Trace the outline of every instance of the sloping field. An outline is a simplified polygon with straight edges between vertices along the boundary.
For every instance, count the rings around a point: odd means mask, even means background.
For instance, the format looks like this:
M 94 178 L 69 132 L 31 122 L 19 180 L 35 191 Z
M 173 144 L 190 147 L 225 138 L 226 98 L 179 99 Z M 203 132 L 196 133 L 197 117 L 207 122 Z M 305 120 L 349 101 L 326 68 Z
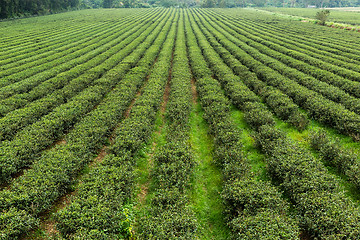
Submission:
M 88 10 L 0 23 L 0 239 L 360 239 L 360 160 L 358 156 L 360 133 L 360 34 L 277 18 L 267 14 L 241 9 L 155 9 Z
M 360 25 L 360 8 L 358 7 L 347 7 L 343 8 L 325 8 L 331 11 L 327 21 L 332 22 L 343 23 L 355 25 Z M 270 7 L 266 8 L 261 8 L 261 9 L 273 12 L 286 14 L 303 17 L 315 19 L 316 13 L 321 10 L 319 9 L 303 8 L 277 8 Z

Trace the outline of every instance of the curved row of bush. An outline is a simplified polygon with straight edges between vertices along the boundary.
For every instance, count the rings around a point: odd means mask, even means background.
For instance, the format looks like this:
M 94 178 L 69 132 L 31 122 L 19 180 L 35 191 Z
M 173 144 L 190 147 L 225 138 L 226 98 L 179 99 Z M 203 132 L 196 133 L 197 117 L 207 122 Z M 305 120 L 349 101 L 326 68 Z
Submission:
M 230 112 L 230 104 L 222 91 L 220 84 L 211 77 L 211 70 L 207 67 L 207 63 L 203 57 L 197 42 L 200 38 L 196 39 L 190 27 L 197 28 L 192 26 L 187 21 L 187 41 L 191 65 L 195 76 L 200 102 L 205 112 L 205 117 L 210 125 L 211 134 L 215 137 L 215 155 L 219 163 L 223 168 L 225 183 L 222 196 L 225 202 L 228 224 L 232 231 L 232 239 L 280 239 L 284 238 L 289 239 L 298 239 L 299 234 L 299 230 L 295 221 L 287 216 L 289 205 L 281 199 L 281 194 L 270 183 L 256 180 L 256 176 L 251 173 L 251 169 L 249 164 L 243 155 L 241 149 L 242 149 L 240 133 L 235 124 L 231 119 Z M 193 18 L 191 19 L 191 24 L 195 26 Z
M 168 15 L 152 33 L 153 37 L 159 36 L 145 54 L 136 67 L 130 70 L 123 79 L 106 97 L 99 106 L 80 121 L 66 137 L 66 144 L 62 145 L 43 153 L 42 157 L 22 176 L 11 185 L 9 190 L 1 191 L 1 210 L 6 214 L 9 209 L 25 210 L 29 215 L 36 218 L 41 213 L 51 207 L 55 200 L 67 191 L 77 175 L 84 165 L 88 163 L 105 143 L 111 132 L 117 125 L 138 90 L 143 83 L 165 40 L 171 24 Z M 95 201 L 94 197 L 103 190 L 108 194 L 114 192 L 108 198 L 113 198 L 112 204 L 118 204 L 117 200 L 124 195 L 131 196 L 130 192 L 126 193 L 113 191 L 123 186 L 115 180 L 128 181 L 124 184 L 125 190 L 129 187 L 127 183 L 131 183 L 132 173 L 125 171 L 132 165 L 124 165 L 120 162 L 111 162 L 115 159 L 110 156 L 101 167 L 95 169 L 86 177 L 82 179 L 84 190 L 78 194 L 84 194 L 91 187 L 96 187 L 87 193 L 92 197 L 83 199 L 90 204 L 99 204 L 93 210 L 98 209 L 104 214 L 97 216 L 96 223 L 107 222 L 112 214 L 111 209 L 117 207 L 109 205 L 103 206 L 101 197 Z M 86 217 L 95 213 L 89 209 L 77 213 Z M 123 66 L 119 65 L 109 71 L 114 75 L 118 74 Z M 120 212 L 110 223 L 114 220 L 119 220 L 118 225 L 112 227 L 118 230 L 117 226 L 122 224 L 117 217 L 125 215 L 125 212 Z M 104 77 L 102 81 L 106 84 L 112 85 L 113 79 Z M 8 229 L 0 229 L 8 236 L 12 236 Z M 147 104 L 143 103 L 141 107 L 138 106 L 138 111 L 143 111 Z M 66 220 L 63 226 L 74 220 L 74 214 L 70 219 Z M 89 220 L 85 225 L 89 228 L 94 226 Z M 149 84 L 154 95 L 156 88 Z M 106 226 L 99 225 L 100 229 L 106 231 Z M 73 206 L 77 209 L 79 202 L 75 202 Z M 120 131 L 128 137 L 128 131 Z M 157 97 L 163 95 L 156 90 Z M 100 182 L 92 182 L 94 178 Z M 13 228 L 19 227 L 13 223 Z M 104 212 L 105 208 L 110 212 Z M 79 220 L 78 225 L 83 223 Z M 104 216 L 100 221 L 99 217 Z M 153 95 L 143 95 L 148 97 Z M 153 110 L 150 105 L 149 110 Z M 129 127 L 134 127 L 130 123 Z M 113 189 L 107 189 L 106 186 Z M 84 229 L 79 227 L 80 231 Z
M 268 169 L 274 179 L 279 182 L 281 187 L 287 194 L 300 215 L 301 222 L 304 228 L 314 236 L 323 239 L 357 239 L 360 237 L 359 224 L 360 218 L 359 209 L 353 201 L 349 199 L 335 177 L 329 174 L 327 170 L 318 159 L 314 158 L 311 153 L 292 141 L 282 132 L 270 126 L 264 126 L 259 129 L 256 139 L 262 150 L 269 156 L 267 159 Z
M 17 29 L 15 30 L 16 34 L 13 34 L 5 35 L 1 38 L 3 39 L 0 46 L 5 47 L 3 48 L 12 47 L 17 47 L 19 43 L 19 41 L 23 39 L 23 44 L 34 43 L 30 40 L 32 40 L 37 37 L 42 37 L 43 35 L 46 40 L 49 37 L 45 35 L 48 34 L 51 36 L 57 35 L 57 31 L 56 30 L 70 31 L 73 29 L 75 29 L 79 27 L 75 25 L 69 25 L 68 23 L 64 22 L 56 22 L 55 27 L 51 26 L 50 27 L 42 25 L 39 29 L 37 29 L 34 31 L 18 31 L 16 32 Z M 22 22 L 26 24 L 27 20 L 31 19 L 27 19 Z M 37 18 L 34 22 L 38 23 Z M 23 30 L 22 26 L 21 26 L 20 30 Z M 62 32 L 60 31 L 59 34 L 60 36 Z
M 84 31 L 79 31 L 74 34 L 70 34 L 70 36 L 66 36 L 62 39 L 54 42 L 51 46 L 47 47 L 47 52 L 32 53 L 29 57 L 25 54 L 18 56 L 18 60 L 10 63 L 3 63 L 0 68 L 1 70 L 0 77 L 4 77 L 18 72 L 26 70 L 27 68 L 37 66 L 49 62 L 73 52 L 81 48 L 76 48 L 78 44 L 82 44 L 85 42 L 90 40 L 93 33 L 98 33 L 105 32 L 103 26 L 99 26 L 96 28 L 91 28 Z M 12 58 L 9 59 L 5 59 L 8 61 Z M 0 61 L 0 63 L 6 61 Z M 39 46 L 40 50 L 42 48 Z
M 132 203 L 133 199 L 134 180 L 135 176 L 134 169 L 138 153 L 152 134 L 153 127 L 162 98 L 169 73 L 171 57 L 175 36 L 176 24 L 177 20 L 167 21 L 172 26 L 168 35 L 164 34 L 161 38 L 166 40 L 150 75 L 142 94 L 136 101 L 131 110 L 129 117 L 123 121 L 116 131 L 116 136 L 114 145 L 110 147 L 110 154 L 102 161 L 98 167 L 94 168 L 81 184 L 77 194 L 69 206 L 57 214 L 58 228 L 64 237 L 75 238 L 77 235 L 87 239 L 92 239 L 103 236 L 109 239 L 129 238 L 132 233 L 133 220 L 134 220 Z M 85 222 L 81 220 L 93 212 L 100 218 Z M 91 206 L 88 212 L 82 211 L 83 206 Z M 108 213 L 104 213 L 102 209 L 107 209 Z
M 239 60 L 252 71 L 255 72 L 259 79 L 276 88 L 277 88 L 287 95 L 292 98 L 295 103 L 307 110 L 310 116 L 318 121 L 335 128 L 340 131 L 351 136 L 355 139 L 359 139 L 360 129 L 360 116 L 348 110 L 344 107 L 325 98 L 315 92 L 304 87 L 283 76 L 271 68 L 265 66 L 258 61 L 254 59 L 249 55 L 243 55 Z
M 171 89 L 166 111 L 167 127 L 166 135 L 167 143 L 154 155 L 154 168 L 152 174 L 154 181 L 154 186 L 155 192 L 150 204 L 148 211 L 148 216 L 140 220 L 140 233 L 141 239 L 192 239 L 196 238 L 198 226 L 194 212 L 189 206 L 189 198 L 187 194 L 191 178 L 194 162 L 189 144 L 189 124 L 191 108 L 191 73 L 189 67 L 186 50 L 184 34 L 184 24 L 182 10 L 176 11 L 180 16 L 177 31 L 170 85 Z
M 208 63 L 213 73 L 223 86 L 225 92 L 231 100 L 233 104 L 240 109 L 245 109 L 250 108 L 257 114 L 253 114 L 251 120 L 253 125 L 274 124 L 276 123 L 272 115 L 261 102 L 259 97 L 246 86 L 240 78 L 233 73 L 232 69 L 226 65 L 220 55 L 216 52 L 203 33 L 204 29 L 194 23 L 199 23 L 198 15 L 193 14 L 190 11 L 189 15 L 192 17 L 191 21 L 193 30 L 197 40 L 199 47 L 201 48 L 202 54 Z M 218 43 L 216 47 L 221 47 Z M 223 50 L 222 53 L 226 53 Z M 232 55 L 226 55 L 230 57 Z
M 0 141 L 5 139 L 9 140 L 21 129 L 30 124 L 37 121 L 42 116 L 46 114 L 56 107 L 69 100 L 81 91 L 82 91 L 91 85 L 93 81 L 109 70 L 132 52 L 144 38 L 143 34 L 134 44 L 134 40 L 150 25 L 146 25 L 140 28 L 136 28 L 135 34 L 129 36 L 123 41 L 119 43 L 115 42 L 98 48 L 95 52 L 101 55 L 96 58 L 91 60 L 86 64 L 77 67 L 71 70 L 72 76 L 67 76 L 69 79 L 69 83 L 65 87 L 54 92 L 36 101 L 32 102 L 24 108 L 16 110 L 8 114 L 4 117 L 0 119 L 0 125 L 2 130 L 0 133 Z M 63 84 L 63 75 L 60 75 L 60 77 L 56 79 L 59 87 Z M 77 77 L 78 71 L 86 73 Z M 42 88 L 35 88 L 37 93 Z M 110 46 L 113 44 L 118 44 L 113 47 Z M 132 63 L 128 59 L 127 63 Z M 45 89 L 50 85 L 45 85 Z
M 250 29 L 251 29 L 251 33 L 259 37 L 264 37 L 267 39 L 274 39 L 274 41 L 280 44 L 284 43 L 290 49 L 302 52 L 306 51 L 307 54 L 316 58 L 321 59 L 328 63 L 334 64 L 338 66 L 343 66 L 346 68 L 352 69 L 358 72 L 359 68 L 356 64 L 360 62 L 355 59 L 351 58 L 351 55 L 358 53 L 356 47 L 349 44 L 345 45 L 349 49 L 355 47 L 354 51 L 350 54 L 343 52 L 338 51 L 335 59 L 333 49 L 306 41 L 303 40 L 296 37 L 296 35 L 290 34 L 274 27 L 270 26 L 265 27 L 265 23 L 257 22 L 253 21 L 244 17 L 239 21 L 234 19 L 229 16 L 222 16 L 225 18 L 239 26 L 245 26 Z M 344 61 L 348 65 L 344 65 Z M 216 13 L 212 15 L 217 15 Z
M 79 21 L 78 17 L 73 17 L 70 25 L 66 18 L 60 16 L 61 14 L 56 16 L 61 19 L 53 21 L 50 18 L 49 22 L 45 21 L 41 18 L 31 20 L 28 22 L 34 22 L 36 30 L 43 27 L 44 29 L 36 31 L 27 31 L 29 27 L 33 26 L 24 20 L 24 26 L 26 34 L 17 33 L 15 38 L 7 39 L 6 35 L 1 38 L 3 44 L 7 43 L 12 46 L 8 48 L 2 45 L 0 60 L 1 65 L 3 66 L 9 63 L 16 64 L 21 60 L 36 55 L 46 54 L 50 50 L 55 49 L 57 42 L 61 41 L 71 35 L 74 37 L 78 35 L 78 33 L 99 27 L 104 26 L 114 25 L 114 23 L 122 22 L 127 19 L 137 18 L 141 17 L 143 14 L 140 10 L 139 13 L 129 15 L 122 13 L 118 14 L 116 21 L 102 21 L 101 17 L 98 21 Z M 78 13 L 79 17 L 85 19 L 89 20 L 88 14 L 84 14 Z M 24 31 L 22 29 L 17 32 Z M 41 22 L 45 23 L 47 24 L 42 24 Z M 56 21 L 56 24 L 52 23 Z
M 256 49 L 265 49 L 261 44 L 252 43 L 253 48 L 242 41 L 246 38 L 225 26 L 212 25 L 212 26 L 222 33 L 224 37 L 216 35 L 217 40 L 223 44 L 237 59 L 245 59 L 249 62 L 254 60 L 247 54 L 249 53 L 258 61 L 275 70 L 304 86 L 321 94 L 330 100 L 340 103 L 350 110 L 360 114 L 360 100 L 335 87 L 324 82 L 322 82 L 297 70 L 293 69 L 269 56 L 277 55 L 277 52 L 270 50 L 271 51 L 266 50 L 268 54 L 262 54 Z
M 263 116 L 272 117 L 271 113 L 264 108 L 260 113 L 258 103 L 254 102 L 244 102 L 243 105 L 244 116 L 249 125 L 257 131 L 256 140 L 260 147 L 268 156 L 266 160 L 269 172 L 274 181 L 278 182 L 296 208 L 300 218 L 300 225 L 314 236 L 323 239 L 355 239 L 359 238 L 359 211 L 355 204 L 346 196 L 335 177 L 329 174 L 326 169 L 319 160 L 314 158 L 311 153 L 290 140 L 285 134 L 275 128 L 273 122 L 263 120 Z
M 237 76 L 253 91 L 258 95 L 261 96 L 264 101 L 279 118 L 295 126 L 300 130 L 305 129 L 309 122 L 308 118 L 304 113 L 300 112 L 299 107 L 286 95 L 277 89 L 272 87 L 261 81 L 257 78 L 256 74 L 250 72 L 248 68 L 242 65 L 239 60 L 235 58 L 232 54 L 237 54 L 238 50 L 237 46 L 233 44 L 221 35 L 211 26 L 199 16 L 200 18 L 198 22 L 203 24 L 202 31 L 211 45 L 225 62 L 225 63 L 229 65 Z
M 0 89 L 0 96 L 4 97 L 4 100 L 0 101 L 0 117 L 14 110 L 25 106 L 28 108 L 35 104 L 34 100 L 41 98 L 43 102 L 47 95 L 55 95 L 59 99 L 61 95 L 65 99 L 66 99 L 73 95 L 76 89 L 79 89 L 79 86 L 74 87 L 71 82 L 77 79 L 85 79 L 91 77 L 94 71 L 92 69 L 98 67 L 110 58 L 114 58 L 114 55 L 131 43 L 133 35 L 137 33 L 141 25 L 134 28 L 134 25 L 130 25 L 128 28 L 124 28 L 130 32 L 128 34 L 121 31 L 122 35 L 118 36 L 110 37 L 114 39 L 109 42 L 99 42 L 100 45 L 86 47 L 80 52 L 84 55 L 76 59 L 71 60 L 59 68 L 53 68 L 33 77 L 22 81 L 4 88 Z M 8 115 L 5 119 L 12 115 L 12 120 L 17 118 L 13 116 L 19 116 L 22 112 L 27 111 L 26 109 L 22 109 Z M 57 104 L 61 103 L 60 99 Z M 47 106 L 48 111 L 51 109 Z M 55 74 L 57 76 L 50 77 Z M 50 80 L 46 78 L 51 77 Z M 119 59 L 120 55 L 116 58 Z
M 119 41 L 125 38 L 128 34 L 124 34 L 128 30 L 127 27 L 138 20 L 134 19 L 129 24 L 125 24 L 124 30 L 119 31 L 117 26 L 111 27 L 109 32 L 105 34 L 99 39 L 94 38 L 93 40 L 89 41 L 82 46 L 79 51 L 75 51 L 74 53 L 66 55 L 64 58 L 56 59 L 51 62 L 46 62 L 35 67 L 25 69 L 24 71 L 16 72 L 15 74 L 2 78 L 0 84 L 1 88 L 0 91 L 6 94 L 4 97 L 8 96 L 18 89 L 18 85 L 22 85 L 24 81 L 25 84 L 32 83 L 32 84 L 42 82 L 52 77 L 54 77 L 58 74 L 68 70 L 75 66 L 80 65 L 99 54 L 100 53 L 95 54 L 93 50 L 106 44 L 110 44 L 111 41 Z M 54 53 L 57 54 L 63 54 L 61 53 Z M 9 85 L 15 83 L 15 85 Z M 122 36 L 123 33 L 125 36 Z
M 92 85 L 73 98 L 68 102 L 56 108 L 49 114 L 45 116 L 39 121 L 34 124 L 27 127 L 17 134 L 13 141 L 5 141 L 1 142 L 0 165 L 0 180 L 4 181 L 23 167 L 31 163 L 40 151 L 44 149 L 52 143 L 74 124 L 81 119 L 83 115 L 93 109 L 101 100 L 107 92 L 109 92 L 123 74 L 127 72 L 130 68 L 135 66 L 137 61 L 143 56 L 146 49 L 150 47 L 156 38 L 156 34 L 150 34 L 160 22 L 152 25 L 143 31 L 139 37 L 133 39 L 132 43 L 125 50 L 118 53 L 127 56 L 121 61 L 117 72 L 112 71 L 105 74 L 100 78 L 94 81 Z M 104 68 L 101 65 L 100 69 L 93 69 L 93 74 Z M 104 77 L 113 80 L 110 82 L 103 82 Z M 169 17 L 164 15 L 159 19 L 163 20 Z M 110 60 L 116 63 L 116 59 Z
M 328 135 L 325 130 L 321 130 L 313 133 L 310 137 L 310 142 L 313 149 L 320 153 L 320 157 L 329 165 L 337 169 L 338 172 L 346 176 L 348 181 L 352 183 L 360 191 L 360 162 L 356 153 L 350 151 L 339 144 L 339 139 L 331 139 Z
M 82 31 L 73 36 L 69 36 L 53 46 L 46 52 L 43 54 L 36 54 L 32 56 L 1 67 L 0 77 L 2 78 L 2 86 L 5 86 L 7 79 L 11 85 L 11 82 L 20 81 L 41 72 L 46 66 L 55 67 L 81 55 L 88 51 L 83 52 L 79 55 L 77 53 L 84 48 L 92 45 L 111 35 L 114 35 L 115 30 L 118 30 L 119 25 L 114 24 L 107 29 L 100 25 L 98 28 L 91 28 L 86 32 Z M 134 20 L 127 19 L 132 23 Z M 71 56 L 75 57 L 70 58 Z
M 152 129 L 163 94 L 168 75 L 169 61 L 171 57 L 171 52 L 175 31 L 174 25 L 168 36 L 163 49 L 153 69 L 143 93 L 136 102 L 131 111 L 129 118 L 125 119 L 116 131 L 117 132 L 114 145 L 110 149 L 110 153 L 98 167 L 91 171 L 89 176 L 85 178 L 81 185 L 77 195 L 69 206 L 57 214 L 58 224 L 58 228 L 63 236 L 74 238 L 78 236 L 88 239 L 93 239 L 97 237 L 103 236 L 107 239 L 118 239 L 122 237 L 129 238 L 132 233 L 132 227 L 134 218 L 131 214 L 133 211 L 132 201 L 135 175 L 134 170 L 136 156 L 146 142 L 150 137 L 152 133 Z M 81 220 L 94 213 L 98 214 L 99 218 L 85 222 Z M 119 182 L 113 182 L 114 174 L 118 174 Z M 86 212 L 81 210 L 84 206 L 91 206 Z M 107 213 L 102 212 L 104 208 L 107 209 Z M 129 212 L 126 217 L 125 210 Z
M 60 40 L 52 42 L 53 45 L 46 47 L 47 51 L 43 53 L 39 52 L 32 53 L 32 56 L 27 57 L 26 54 L 19 55 L 13 58 L 19 58 L 13 62 L 9 64 L 2 64 L 1 68 L 0 77 L 2 78 L 22 71 L 27 70 L 32 67 L 38 67 L 39 65 L 46 64 L 57 59 L 61 60 L 61 58 L 75 52 L 80 49 L 85 47 L 88 41 L 94 39 L 94 34 L 102 38 L 102 34 L 105 34 L 110 31 L 104 30 L 104 26 L 101 25 L 96 28 L 90 28 L 85 31 L 77 31 L 74 33 L 67 36 L 66 35 Z M 118 26 L 114 23 L 111 27 L 115 28 Z M 41 45 L 37 47 L 41 49 Z M 11 59 L 11 57 L 5 60 Z
M 291 67 L 303 72 L 320 80 L 326 82 L 339 88 L 355 96 L 356 97 L 360 97 L 360 83 L 352 81 L 350 80 L 356 80 L 360 79 L 360 74 L 356 72 L 353 72 L 353 76 L 350 79 L 348 75 L 346 79 L 345 78 L 328 71 L 329 69 L 325 70 L 321 69 L 323 65 L 327 65 L 320 60 L 312 59 L 304 53 L 298 53 L 295 51 L 291 50 L 286 47 L 281 45 L 265 39 L 258 37 L 254 36 L 241 27 L 236 24 L 231 24 L 232 21 L 225 21 L 221 19 L 218 19 L 222 24 L 228 27 L 242 36 L 242 41 L 250 46 L 256 45 L 255 49 L 257 49 L 261 52 L 265 52 L 270 56 Z M 335 69 L 333 66 L 328 68 Z M 272 49 L 273 51 L 269 51 Z
M 14 63 L 14 61 L 23 59 L 22 55 L 25 57 L 32 56 L 35 54 L 41 53 L 47 50 L 47 46 L 54 41 L 55 44 L 59 42 L 62 36 L 72 35 L 79 31 L 83 31 L 87 26 L 90 28 L 94 27 L 99 24 L 93 24 L 91 25 L 85 24 L 78 26 L 69 26 L 62 29 L 64 31 L 59 31 L 59 29 L 54 29 L 49 31 L 45 31 L 41 34 L 32 32 L 28 35 L 19 35 L 16 38 L 12 37 L 5 38 L 7 37 L 2 35 L 1 48 L 3 55 L 0 56 L 0 62 L 5 65 L 9 63 Z M 9 59 L 13 57 L 16 60 Z M 40 39 L 41 43 L 39 44 Z
M 282 32 L 303 42 L 310 44 L 319 48 L 337 55 L 342 55 L 360 62 L 358 47 L 357 34 L 352 34 L 341 31 L 341 36 L 338 32 L 331 29 L 327 29 L 316 25 L 310 25 L 292 21 L 282 20 L 269 15 L 255 14 L 252 12 L 244 10 L 246 11 L 241 11 L 241 17 L 231 16 L 238 11 L 227 11 L 226 14 L 222 13 L 222 17 L 232 17 L 235 21 L 243 20 L 245 17 L 247 21 L 251 20 L 252 23 L 258 23 L 263 26 L 265 22 L 268 29 L 273 29 L 277 32 Z M 220 12 L 223 10 L 219 9 L 215 12 Z M 347 36 L 344 38 L 344 33 Z
M 104 25 L 102 24 L 88 24 L 84 23 L 84 25 L 75 25 L 71 28 L 66 28 L 62 31 L 58 29 L 54 29 L 55 31 L 51 31 L 45 32 L 40 36 L 31 37 L 27 38 L 25 37 L 19 37 L 19 39 L 11 42 L 12 47 L 7 50 L 4 46 L 1 52 L 0 63 L 3 65 L 1 66 L 6 68 L 10 65 L 11 66 L 19 66 L 19 63 L 28 63 L 27 59 L 30 59 L 38 55 L 42 56 L 43 55 L 47 56 L 52 50 L 56 50 L 58 45 L 63 41 L 67 42 L 66 40 L 70 38 L 75 38 L 80 34 L 89 30 L 98 28 Z
M 251 29 L 253 34 L 259 37 L 266 36 L 266 39 L 270 40 L 274 40 L 281 45 L 285 43 L 287 48 L 295 50 L 298 52 L 306 52 L 307 55 L 317 58 L 334 65 L 358 72 L 360 71 L 359 64 L 360 62 L 350 58 L 345 57 L 339 54 L 339 55 L 334 56 L 334 53 L 329 52 L 325 50 L 320 50 L 316 48 L 311 44 L 300 41 L 298 38 L 292 37 L 285 33 L 281 33 L 275 30 L 266 29 L 263 25 L 244 20 L 236 23 L 246 25 L 246 27 Z
M 307 40 L 311 43 L 316 43 L 319 45 L 326 46 L 335 51 L 339 50 L 354 59 L 360 60 L 358 47 L 359 47 L 358 37 L 358 33 L 354 32 L 348 32 L 341 30 L 336 30 L 329 28 L 324 28 L 318 25 L 311 25 L 303 24 L 299 22 L 293 24 L 289 21 L 281 21 L 278 27 L 283 30 L 292 32 L 299 36 L 300 39 Z

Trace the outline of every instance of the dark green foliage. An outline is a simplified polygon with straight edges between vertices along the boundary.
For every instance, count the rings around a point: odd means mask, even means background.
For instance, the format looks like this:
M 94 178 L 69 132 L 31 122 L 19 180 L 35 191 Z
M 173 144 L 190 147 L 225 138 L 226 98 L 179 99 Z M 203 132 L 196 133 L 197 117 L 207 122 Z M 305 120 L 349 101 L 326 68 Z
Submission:
M 278 215 L 279 214 L 269 209 L 267 209 L 254 215 L 249 216 L 245 215 L 241 215 L 237 218 L 233 219 L 230 223 L 231 227 L 236 234 L 234 234 L 233 239 L 245 239 L 249 240 L 256 239 L 264 239 L 268 240 L 279 239 L 298 239 L 298 230 L 296 225 L 292 222 L 287 222 L 283 220 L 283 217 Z
M 1 212 L 0 219 L 1 239 L 16 239 L 19 235 L 25 231 L 28 231 L 39 224 L 38 220 L 37 220 L 22 210 L 18 210 L 15 208 L 10 208 L 9 210 Z
M 109 8 L 113 7 L 113 2 L 115 1 L 111 0 L 103 0 L 102 5 L 102 7 L 107 8 Z
M 154 170 L 153 175 L 156 176 L 157 186 L 161 189 L 171 190 L 172 188 L 176 189 L 180 192 L 184 192 L 187 187 L 189 187 L 190 179 L 190 174 L 194 164 L 192 160 L 190 149 L 182 142 L 178 143 L 175 142 L 167 144 L 159 151 L 155 157 L 158 165 L 156 169 Z
M 216 5 L 216 1 L 214 0 L 204 0 L 202 3 L 202 7 L 207 8 L 214 8 Z
M 223 197 L 232 208 L 230 208 L 238 212 L 232 214 L 246 215 L 247 214 L 252 215 L 256 215 L 260 211 L 264 209 L 271 209 L 275 212 L 285 212 L 286 208 L 283 201 L 281 201 L 281 196 L 279 192 L 275 191 L 269 183 L 265 183 L 259 184 L 257 180 L 253 178 L 241 179 L 238 178 L 231 183 L 233 184 L 226 185 L 222 193 Z
M 176 188 L 162 190 L 161 188 L 157 191 L 156 195 L 152 200 L 152 208 L 148 210 L 150 216 L 141 220 L 142 222 L 140 230 L 140 235 L 142 239 L 193 239 L 196 235 L 198 222 L 197 224 L 193 210 L 188 207 L 188 199 L 181 190 L 181 192 Z
M 63 236 L 78 235 L 82 235 L 86 232 L 91 235 L 101 233 L 105 236 L 117 236 L 117 238 L 129 238 L 131 235 L 131 225 L 134 219 L 133 211 L 133 207 L 124 205 L 129 199 L 131 191 L 133 187 L 131 182 L 134 178 L 131 171 L 132 163 L 127 163 L 118 158 L 120 164 L 116 167 L 106 165 L 91 172 L 83 184 L 76 201 L 64 210 L 60 211 L 56 216 L 59 221 L 56 228 L 61 232 Z M 100 232 L 95 234 L 98 230 Z
M 270 125 L 272 126 L 276 124 L 272 115 L 266 108 L 266 107 L 261 104 L 256 102 L 252 103 L 249 102 L 244 105 L 245 118 L 248 124 L 251 126 L 256 130 L 260 127 L 264 125 Z
M 46 14 L 60 11 L 65 10 L 72 8 L 76 8 L 79 4 L 79 0 L 71 0 L 67 1 L 63 0 L 34 0 L 30 1 L 24 0 L 0 0 L 0 18 L 6 18 L 27 15 L 31 15 Z

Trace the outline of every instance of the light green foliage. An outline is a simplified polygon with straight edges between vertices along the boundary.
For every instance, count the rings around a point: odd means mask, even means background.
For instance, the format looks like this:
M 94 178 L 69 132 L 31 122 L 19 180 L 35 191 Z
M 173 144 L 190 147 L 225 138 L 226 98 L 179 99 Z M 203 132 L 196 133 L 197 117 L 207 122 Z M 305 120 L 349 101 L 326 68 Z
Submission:
M 210 129 L 208 127 L 206 122 L 203 117 L 204 113 L 199 103 L 197 102 L 191 116 L 191 133 L 190 138 L 196 164 L 194 172 L 192 192 L 191 196 L 195 211 L 201 227 L 199 235 L 201 239 L 215 239 L 224 240 L 229 238 L 229 230 L 225 223 L 224 206 L 221 200 L 220 193 L 222 189 L 223 181 L 223 177 L 220 168 L 216 165 L 216 161 L 213 156 L 214 152 L 214 144 L 213 140 L 209 134 Z

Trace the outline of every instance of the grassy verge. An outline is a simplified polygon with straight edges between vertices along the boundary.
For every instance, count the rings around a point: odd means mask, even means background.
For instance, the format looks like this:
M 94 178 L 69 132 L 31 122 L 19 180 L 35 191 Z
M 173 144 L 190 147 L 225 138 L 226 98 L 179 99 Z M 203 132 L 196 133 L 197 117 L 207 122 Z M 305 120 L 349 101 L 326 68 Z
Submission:
M 166 143 L 166 132 L 164 120 L 164 114 L 161 110 L 157 116 L 155 123 L 154 130 L 151 138 L 137 159 L 136 173 L 138 186 L 135 192 L 135 196 L 137 196 L 137 215 L 136 219 L 140 219 L 148 214 L 146 210 L 151 201 L 154 190 L 151 183 L 152 179 L 151 172 L 153 168 L 153 158 L 156 151 L 158 149 Z
M 241 130 L 241 137 L 243 146 L 243 150 L 244 154 L 248 160 L 252 170 L 256 175 L 260 179 L 266 181 L 270 181 L 270 177 L 267 174 L 266 166 L 265 161 L 265 157 L 256 146 L 255 141 L 255 136 L 250 127 L 246 122 L 244 118 L 244 114 L 233 106 L 231 110 L 231 115 L 238 128 Z
M 230 231 L 225 223 L 224 216 L 224 207 L 220 195 L 223 183 L 222 174 L 220 169 L 214 161 L 213 157 L 214 145 L 212 137 L 208 133 L 209 130 L 206 122 L 203 117 L 203 112 L 199 103 L 194 105 L 194 109 L 191 114 L 191 118 L 190 122 L 191 128 L 190 136 L 191 146 L 194 153 L 194 158 L 197 164 L 194 170 L 194 176 L 192 182 L 192 189 L 190 195 L 194 211 L 196 212 L 197 218 L 202 228 L 199 233 L 199 239 L 214 239 L 219 240 L 224 239 L 228 239 Z

